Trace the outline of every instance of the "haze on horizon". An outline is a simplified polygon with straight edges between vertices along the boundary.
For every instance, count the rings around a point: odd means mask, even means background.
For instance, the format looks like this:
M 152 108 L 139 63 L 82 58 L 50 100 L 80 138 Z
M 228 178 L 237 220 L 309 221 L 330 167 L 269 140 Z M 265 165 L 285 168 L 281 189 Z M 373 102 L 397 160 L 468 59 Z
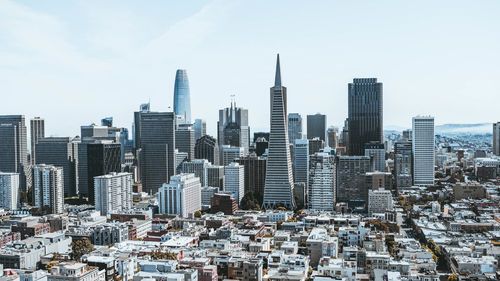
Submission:
M 215 135 L 218 110 L 230 105 L 230 95 L 235 94 L 237 105 L 249 109 L 251 131 L 267 130 L 269 126 L 269 89 L 273 84 L 276 53 L 280 53 L 283 85 L 288 88 L 288 112 L 298 112 L 303 116 L 319 112 L 328 116 L 328 124 L 341 128 L 347 115 L 347 85 L 354 77 L 375 77 L 384 84 L 384 126 L 411 127 L 411 117 L 418 115 L 434 115 L 437 124 L 498 122 L 500 62 L 500 1 L 420 1 L 416 2 L 396 1 L 236 1 L 228 0 L 176 2 L 158 1 L 20 1 L 0 0 L 0 92 L 3 98 L 0 104 L 0 114 L 24 114 L 28 119 L 38 115 L 46 120 L 46 135 L 71 136 L 79 135 L 80 126 L 99 122 L 102 117 L 113 116 L 116 126 L 130 128 L 135 110 L 150 99 L 153 111 L 172 111 L 175 71 L 179 68 L 187 69 L 191 91 L 192 119 L 201 118 L 207 120 L 208 134 Z

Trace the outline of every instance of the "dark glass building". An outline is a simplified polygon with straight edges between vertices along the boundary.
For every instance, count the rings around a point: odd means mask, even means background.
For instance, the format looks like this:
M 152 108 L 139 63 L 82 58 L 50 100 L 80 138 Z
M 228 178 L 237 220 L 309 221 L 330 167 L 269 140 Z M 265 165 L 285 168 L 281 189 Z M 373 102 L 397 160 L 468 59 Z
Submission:
M 218 147 L 216 139 L 208 135 L 204 135 L 196 141 L 195 147 L 194 149 L 195 159 L 206 159 L 214 165 L 219 165 L 219 147 Z
M 88 176 L 87 178 L 88 192 L 87 196 L 89 200 L 89 204 L 94 205 L 94 177 L 99 176 L 105 175 L 114 172 L 119 173 L 121 170 L 121 162 L 120 143 L 91 143 L 87 145 Z
M 348 86 L 348 108 L 349 136 L 348 151 L 349 155 L 355 155 L 360 156 L 364 155 L 365 144 L 373 141 L 383 143 L 383 84 L 378 82 L 376 78 L 355 78 Z
M 314 115 L 307 115 L 307 138 L 310 139 L 316 138 L 316 137 L 323 141 L 326 141 L 326 126 L 327 120 L 326 115 L 323 115 L 318 113 Z
M 264 191 L 266 171 L 266 166 L 267 162 L 266 158 L 259 157 L 254 154 L 250 155 L 236 159 L 236 162 L 244 166 L 244 176 L 245 194 L 249 192 L 253 192 L 255 198 L 258 198 L 259 202 L 262 202 Z

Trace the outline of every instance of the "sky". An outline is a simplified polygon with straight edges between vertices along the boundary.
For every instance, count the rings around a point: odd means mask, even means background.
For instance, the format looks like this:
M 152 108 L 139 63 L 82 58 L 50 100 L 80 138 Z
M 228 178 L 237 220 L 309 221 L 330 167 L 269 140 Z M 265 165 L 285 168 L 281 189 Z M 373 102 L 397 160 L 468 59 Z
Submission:
M 418 115 L 434 115 L 437 124 L 499 122 L 500 90 L 500 1 L 290 1 L 240 1 L 236 0 L 168 1 L 91 1 L 30 0 L 18 1 L 0 0 L 0 114 L 24 114 L 27 119 L 37 116 L 46 119 L 46 136 L 77 136 L 81 125 L 96 124 L 104 117 L 113 116 L 116 126 L 131 128 L 134 113 L 141 103 L 150 101 L 152 111 L 171 111 L 176 68 L 187 69 L 191 91 L 192 118 L 206 119 L 208 133 L 215 135 L 218 110 L 230 105 L 231 95 L 235 95 L 237 106 L 249 109 L 251 131 L 269 130 L 269 88 L 273 85 L 276 55 L 280 53 L 282 82 L 288 89 L 288 112 L 297 112 L 303 115 L 319 113 L 327 115 L 328 125 L 341 127 L 347 115 L 347 85 L 356 77 L 376 77 L 384 86 L 384 127 L 411 127 L 411 117 Z

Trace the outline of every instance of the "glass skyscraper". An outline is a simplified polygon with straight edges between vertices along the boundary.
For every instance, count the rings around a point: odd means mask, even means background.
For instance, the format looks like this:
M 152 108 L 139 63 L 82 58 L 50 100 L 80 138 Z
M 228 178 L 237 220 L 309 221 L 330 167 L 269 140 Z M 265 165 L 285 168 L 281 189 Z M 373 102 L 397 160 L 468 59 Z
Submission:
M 181 116 L 185 123 L 191 123 L 191 114 L 190 97 L 189 82 L 186 70 L 182 69 L 178 69 L 176 73 L 175 83 L 174 88 L 174 112 L 176 116 Z

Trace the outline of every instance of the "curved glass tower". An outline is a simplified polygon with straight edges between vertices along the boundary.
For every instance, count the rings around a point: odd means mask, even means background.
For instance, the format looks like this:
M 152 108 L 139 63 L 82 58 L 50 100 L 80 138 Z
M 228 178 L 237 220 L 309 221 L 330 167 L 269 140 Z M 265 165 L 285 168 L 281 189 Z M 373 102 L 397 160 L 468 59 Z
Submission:
M 176 72 L 175 84 L 174 89 L 174 111 L 175 115 L 179 115 L 183 117 L 185 123 L 191 123 L 191 118 L 190 97 L 189 82 L 186 70 L 182 69 L 178 69 Z

